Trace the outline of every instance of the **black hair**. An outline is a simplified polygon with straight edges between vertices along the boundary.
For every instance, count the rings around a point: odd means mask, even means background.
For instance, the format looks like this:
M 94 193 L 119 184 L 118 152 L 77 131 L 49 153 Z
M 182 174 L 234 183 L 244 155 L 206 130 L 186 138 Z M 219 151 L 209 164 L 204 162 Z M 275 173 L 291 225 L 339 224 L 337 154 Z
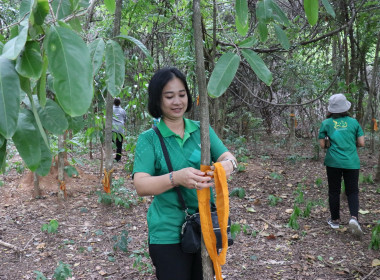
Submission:
M 350 116 L 348 112 L 346 111 L 347 112 L 338 113 L 334 113 L 328 112 L 326 118 L 332 118 L 334 119 L 343 117 L 348 116 Z
M 115 106 L 119 106 L 121 103 L 121 102 L 120 98 L 115 98 L 113 103 L 114 103 Z
M 148 90 L 149 97 L 148 98 L 148 110 L 151 116 L 155 118 L 158 118 L 162 116 L 161 105 L 161 98 L 163 89 L 169 81 L 171 81 L 173 78 L 177 78 L 181 80 L 185 88 L 187 94 L 188 102 L 186 112 L 190 111 L 192 107 L 192 98 L 188 86 L 185 75 L 176 68 L 174 67 L 167 67 L 159 70 L 153 75 L 149 83 Z

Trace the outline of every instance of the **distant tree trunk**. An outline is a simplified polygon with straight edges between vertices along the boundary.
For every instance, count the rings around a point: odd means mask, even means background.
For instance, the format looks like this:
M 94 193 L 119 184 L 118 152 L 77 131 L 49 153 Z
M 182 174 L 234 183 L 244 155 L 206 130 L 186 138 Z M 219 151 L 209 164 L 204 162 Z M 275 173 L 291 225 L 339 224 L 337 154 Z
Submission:
M 295 141 L 296 143 L 295 134 L 295 112 L 294 107 L 291 107 L 291 111 L 289 120 L 290 124 L 289 122 L 290 131 L 289 134 L 289 138 L 290 152 L 293 154 L 295 151 Z
M 58 138 L 58 167 L 57 165 L 58 173 L 58 180 L 61 186 L 64 181 L 64 159 L 65 161 L 64 154 L 64 135 L 59 135 Z M 58 193 L 58 197 L 61 199 L 65 199 L 65 194 L 64 190 L 60 189 Z
M 112 179 L 111 170 L 113 166 L 112 147 L 112 128 L 113 106 L 113 98 L 111 94 L 107 91 L 106 102 L 106 112 L 105 135 L 105 168 L 107 173 L 109 177 L 109 182 L 112 186 Z M 122 0 L 117 0 L 116 3 L 115 14 L 114 19 L 113 36 L 115 37 L 120 34 L 121 14 L 122 4 Z
M 201 114 L 200 112 L 201 134 L 201 164 L 208 165 L 210 161 L 210 150 L 209 127 L 208 97 L 207 92 L 207 87 L 206 82 L 204 61 L 203 48 L 202 32 L 201 23 L 200 0 L 193 0 L 193 24 L 195 48 L 196 60 L 196 71 L 198 83 L 198 89 L 200 97 L 200 106 Z M 204 243 L 202 237 L 201 255 L 202 253 L 203 280 L 210 280 L 214 279 L 213 272 L 213 267 L 211 261 Z

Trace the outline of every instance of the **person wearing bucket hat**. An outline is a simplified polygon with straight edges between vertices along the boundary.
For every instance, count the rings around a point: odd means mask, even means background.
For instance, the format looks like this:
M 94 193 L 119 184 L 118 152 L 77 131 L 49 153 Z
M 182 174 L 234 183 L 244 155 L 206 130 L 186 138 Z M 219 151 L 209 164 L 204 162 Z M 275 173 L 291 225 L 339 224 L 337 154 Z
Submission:
M 327 174 L 329 191 L 328 190 L 329 199 L 329 203 L 331 218 L 327 221 L 331 228 L 335 229 L 339 228 L 340 218 L 340 197 L 342 176 L 344 181 L 350 214 L 349 227 L 351 231 L 354 235 L 361 236 L 362 232 L 358 219 L 359 203 L 359 189 L 358 184 L 359 178 L 360 160 L 357 151 L 357 147 L 364 147 L 364 134 L 362 129 L 357 120 L 349 116 L 348 111 L 352 104 L 347 100 L 344 94 L 339 93 L 331 96 L 329 100 L 327 118 L 322 123 L 318 136 L 321 148 L 325 148 L 325 138 L 328 137 L 330 142 L 330 147 L 327 149 L 324 162 Z

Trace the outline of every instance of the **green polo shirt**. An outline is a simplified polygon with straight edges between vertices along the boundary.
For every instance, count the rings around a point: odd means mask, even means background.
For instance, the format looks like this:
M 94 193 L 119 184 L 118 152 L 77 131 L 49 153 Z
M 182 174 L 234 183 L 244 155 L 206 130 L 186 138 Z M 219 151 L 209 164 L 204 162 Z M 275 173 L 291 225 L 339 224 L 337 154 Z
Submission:
M 340 118 L 329 118 L 323 121 L 320 129 L 318 139 L 324 139 L 327 135 L 330 139 L 331 146 L 327 150 L 324 162 L 325 165 L 331 167 L 347 169 L 360 169 L 360 160 L 357 151 L 356 142 L 357 138 L 364 135 L 362 128 L 356 119 L 347 116 Z
M 176 191 L 173 188 L 161 194 L 155 196 L 149 208 L 147 215 L 149 234 L 149 240 L 150 244 L 174 244 L 180 242 L 180 235 L 181 227 L 185 219 L 185 214 L 180 205 Z M 200 127 L 200 123 L 184 118 L 185 126 L 184 138 L 182 139 L 170 130 L 162 120 L 157 126 L 161 133 L 168 151 L 171 163 L 174 171 L 189 167 L 199 169 L 201 160 Z M 148 173 L 153 176 L 157 176 L 169 173 L 158 136 L 152 128 L 140 134 L 136 147 L 133 174 L 140 172 Z M 210 149 L 211 161 L 215 162 L 227 149 L 210 126 Z M 181 192 L 184 198 L 189 214 L 193 214 L 198 207 L 197 193 L 195 189 L 190 189 L 180 186 Z

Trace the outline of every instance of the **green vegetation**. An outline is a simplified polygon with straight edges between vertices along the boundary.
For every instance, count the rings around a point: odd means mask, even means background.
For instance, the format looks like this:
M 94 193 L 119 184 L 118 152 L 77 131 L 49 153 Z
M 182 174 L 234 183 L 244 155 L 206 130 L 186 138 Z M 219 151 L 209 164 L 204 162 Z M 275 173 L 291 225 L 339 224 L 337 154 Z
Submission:
M 239 199 L 243 199 L 244 198 L 246 193 L 244 188 L 235 188 L 230 192 L 229 196 L 231 197 L 235 196 L 241 198 Z
M 111 239 L 115 242 L 113 247 L 114 251 L 120 250 L 126 253 L 127 251 L 128 253 L 128 244 L 130 241 L 130 239 L 128 237 L 128 233 L 126 230 L 122 230 L 120 234 L 121 235 L 114 235 Z
M 282 201 L 282 198 L 272 195 L 269 195 L 268 197 L 269 205 L 271 206 L 275 206 L 280 202 Z
M 54 272 L 54 274 L 52 278 L 58 280 L 65 280 L 72 276 L 72 271 L 70 267 L 70 265 L 66 264 L 61 261 L 59 261 L 59 263 L 57 267 Z M 36 275 L 36 280 L 47 280 L 47 279 L 44 275 L 44 274 L 39 271 L 34 271 L 34 272 Z
M 371 240 L 369 245 L 369 249 L 378 250 L 380 249 L 380 220 L 379 220 L 372 230 L 371 236 Z
M 41 231 L 44 232 L 46 231 L 47 233 L 52 234 L 56 233 L 58 229 L 59 224 L 57 220 L 52 219 L 48 224 L 43 224 L 41 228 Z

